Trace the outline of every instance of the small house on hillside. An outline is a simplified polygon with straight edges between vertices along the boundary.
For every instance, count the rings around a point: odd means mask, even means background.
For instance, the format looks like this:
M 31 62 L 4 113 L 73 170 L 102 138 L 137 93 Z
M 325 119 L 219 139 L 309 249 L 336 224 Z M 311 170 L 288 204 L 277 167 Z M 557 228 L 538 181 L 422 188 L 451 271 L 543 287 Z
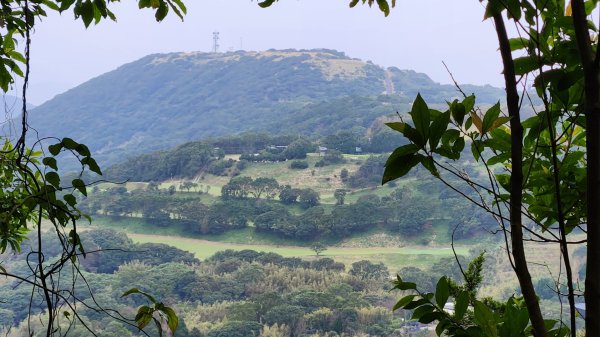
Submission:
M 319 146 L 318 148 L 319 152 L 319 156 L 324 157 L 326 154 L 328 149 L 327 147 Z

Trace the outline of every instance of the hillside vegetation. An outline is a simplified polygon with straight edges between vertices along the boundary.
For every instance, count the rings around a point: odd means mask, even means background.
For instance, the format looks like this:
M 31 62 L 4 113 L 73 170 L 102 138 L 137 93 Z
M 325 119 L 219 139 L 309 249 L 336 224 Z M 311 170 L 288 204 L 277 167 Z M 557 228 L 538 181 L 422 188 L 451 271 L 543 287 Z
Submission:
M 349 58 L 343 53 L 331 50 L 271 50 L 263 52 L 242 51 L 223 53 L 175 53 L 150 55 L 86 82 L 31 110 L 30 124 L 47 136 L 65 135 L 86 144 L 103 167 L 129 156 L 174 147 L 187 141 L 202 139 L 211 136 L 231 135 L 245 131 L 264 131 L 273 134 L 290 133 L 311 135 L 325 135 L 348 129 L 366 130 L 379 116 L 406 111 L 409 103 L 417 92 L 421 92 L 429 101 L 441 103 L 458 94 L 452 86 L 436 84 L 424 74 L 392 68 L 385 69 L 370 62 Z M 467 86 L 465 90 L 477 92 L 480 103 L 494 102 L 503 97 L 502 90 L 487 86 L 481 87 Z
M 241 159 L 244 155 L 222 155 L 198 162 L 188 160 L 199 156 L 178 155 L 182 148 L 148 157 L 144 156 L 114 167 L 107 171 L 124 179 L 133 173 L 138 181 L 120 185 L 100 184 L 81 206 L 87 213 L 110 218 L 101 222 L 131 232 L 201 238 L 218 241 L 309 246 L 316 242 L 334 244 L 364 235 L 383 233 L 393 236 L 394 246 L 407 245 L 447 244 L 453 231 L 457 240 L 467 240 L 496 227 L 493 219 L 478 208 L 462 202 L 455 193 L 423 172 L 418 172 L 395 183 L 381 186 L 380 181 L 386 156 L 373 154 L 341 154 L 337 152 L 322 154 L 291 151 L 292 145 L 279 153 L 273 150 L 259 152 L 245 160 Z M 303 159 L 275 161 L 250 161 L 254 158 L 289 156 L 293 152 Z M 212 146 L 198 143 L 194 149 L 212 151 Z M 480 174 L 468 164 L 464 168 L 473 176 Z M 163 162 L 171 165 L 168 171 L 158 170 Z M 185 172 L 175 171 L 178 167 L 196 167 Z M 191 142 L 183 152 L 190 150 Z M 186 158 L 182 163 L 176 158 Z

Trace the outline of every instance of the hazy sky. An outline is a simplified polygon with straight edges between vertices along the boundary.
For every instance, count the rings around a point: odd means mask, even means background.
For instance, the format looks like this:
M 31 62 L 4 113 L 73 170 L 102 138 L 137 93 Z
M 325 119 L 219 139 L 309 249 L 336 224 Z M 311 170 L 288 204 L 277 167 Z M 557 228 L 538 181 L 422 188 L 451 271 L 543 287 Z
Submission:
M 248 0 L 222 0 L 218 1 L 184 0 L 188 8 L 184 23 L 171 13 L 163 23 L 156 23 L 150 10 L 137 10 L 136 1 L 124 0 L 123 4 L 110 4 L 118 19 L 117 23 L 106 21 L 85 30 L 81 21 L 74 21 L 72 12 L 51 16 L 38 25 L 33 37 L 31 54 L 32 62 L 29 98 L 32 103 L 38 104 L 87 80 L 149 54 L 184 51 L 210 51 L 212 47 L 212 31 L 220 31 L 220 51 L 243 49 L 247 50 L 327 48 L 343 51 L 349 56 L 372 61 L 377 64 L 425 72 L 437 82 L 450 83 L 450 79 L 441 62 L 445 61 L 459 82 L 465 83 L 502 85 L 500 73 L 501 68 L 492 21 L 482 21 L 483 9 L 479 1 L 418 0 L 400 1 L 387 19 L 375 8 L 363 7 L 348 9 L 348 0 L 281 0 L 269 9 L 259 8 L 256 3 Z

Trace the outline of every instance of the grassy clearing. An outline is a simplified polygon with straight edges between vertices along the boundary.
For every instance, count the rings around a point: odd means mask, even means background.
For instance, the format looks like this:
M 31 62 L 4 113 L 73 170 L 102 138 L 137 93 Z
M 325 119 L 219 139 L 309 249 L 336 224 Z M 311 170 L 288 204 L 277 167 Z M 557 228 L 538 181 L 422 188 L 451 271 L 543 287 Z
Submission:
M 335 204 L 335 199 L 333 194 L 336 189 L 342 188 L 346 188 L 339 176 L 342 169 L 346 168 L 352 175 L 358 168 L 370 155 L 347 155 L 347 162 L 342 164 L 338 164 L 321 167 L 314 167 L 315 163 L 321 159 L 317 154 L 309 154 L 306 160 L 309 164 L 309 168 L 302 170 L 289 169 L 290 161 L 285 162 L 249 163 L 246 169 L 241 172 L 241 176 L 248 176 L 254 179 L 261 177 L 267 177 L 276 179 L 282 185 L 289 185 L 295 188 L 312 188 L 321 194 L 321 202 L 327 204 Z M 220 196 L 222 186 L 229 182 L 232 177 L 215 176 L 211 174 L 202 174 L 197 178 L 196 182 L 204 188 L 209 187 L 209 194 L 215 197 Z M 160 184 L 160 189 L 166 189 L 172 186 L 178 187 L 183 180 L 169 180 Z M 239 155 L 228 155 L 226 158 L 239 159 Z M 390 193 L 384 191 L 384 195 Z
M 271 245 L 277 246 L 278 245 L 309 246 L 311 244 L 297 240 L 285 239 L 269 233 L 259 233 L 255 232 L 253 227 L 249 227 L 241 229 L 231 230 L 221 234 L 212 234 L 208 235 L 194 234 L 190 234 L 188 229 L 183 226 L 172 225 L 167 227 L 162 227 L 150 224 L 141 218 L 115 217 L 106 217 L 94 216 L 94 225 L 90 228 L 99 227 L 110 228 L 130 234 L 137 234 L 141 235 L 145 234 L 174 237 L 180 237 L 191 238 L 219 243 L 232 244 Z
M 262 177 L 270 177 L 276 179 L 281 185 L 289 185 L 295 188 L 310 188 L 316 191 L 321 195 L 321 199 L 323 203 L 336 203 L 333 194 L 336 189 L 345 188 L 339 176 L 342 168 L 346 167 L 350 173 L 355 172 L 358 166 L 347 163 L 314 168 L 314 164 L 321 159 L 317 156 L 309 156 L 306 160 L 309 164 L 309 168 L 301 170 L 294 170 L 289 168 L 290 162 L 268 163 L 250 163 L 246 169 L 242 173 L 243 176 L 249 176 L 253 178 Z
M 381 198 L 382 197 L 388 196 L 394 191 L 395 187 L 393 188 L 387 185 L 382 186 L 367 188 L 355 190 L 351 192 L 346 195 L 345 200 L 348 203 L 354 203 L 361 197 L 367 195 L 375 195 Z M 334 200 L 335 204 L 335 198 Z
M 439 248 L 412 246 L 399 248 L 393 247 L 372 247 L 364 248 L 330 247 L 321 255 L 329 257 L 349 265 L 353 262 L 365 259 L 377 262 L 384 262 L 390 269 L 395 271 L 406 266 L 414 266 L 425 268 L 430 266 L 441 258 L 453 255 L 450 248 Z M 134 241 L 141 243 L 164 243 L 194 253 L 199 259 L 204 259 L 219 251 L 228 249 L 239 250 L 249 249 L 258 251 L 271 252 L 287 257 L 315 258 L 315 254 L 310 248 L 298 246 L 283 246 L 260 244 L 247 244 L 219 242 L 163 235 L 141 234 L 131 233 L 127 235 Z M 458 247 L 457 254 L 468 254 L 468 247 Z
M 282 185 L 289 185 L 295 188 L 311 188 L 320 194 L 322 204 L 336 204 L 334 193 L 336 189 L 348 189 L 341 180 L 340 173 L 343 168 L 347 169 L 350 175 L 354 174 L 363 162 L 368 159 L 370 155 L 359 154 L 351 155 L 344 155 L 347 163 L 329 165 L 322 167 L 314 167 L 315 163 L 321 159 L 318 154 L 309 154 L 306 160 L 309 164 L 309 168 L 302 170 L 289 169 L 290 161 L 285 162 L 249 163 L 246 169 L 241 172 L 241 176 L 248 176 L 253 178 L 264 177 L 274 178 Z M 230 181 L 231 177 L 225 176 L 218 176 L 203 173 L 194 180 L 200 186 L 197 188 L 205 192 L 202 202 L 211 203 L 221 195 L 221 188 Z M 380 197 L 389 195 L 395 188 L 386 185 L 370 188 L 352 190 L 346 197 L 347 203 L 354 203 L 361 195 L 374 194 Z M 178 191 L 183 179 L 170 179 L 159 184 L 160 189 L 167 189 L 171 186 L 175 186 Z M 146 189 L 147 183 L 130 182 L 125 184 L 128 190 Z M 411 183 L 413 179 L 407 179 L 396 182 L 399 187 Z M 228 155 L 226 158 L 239 159 L 239 155 Z M 101 190 L 114 185 L 100 185 Z

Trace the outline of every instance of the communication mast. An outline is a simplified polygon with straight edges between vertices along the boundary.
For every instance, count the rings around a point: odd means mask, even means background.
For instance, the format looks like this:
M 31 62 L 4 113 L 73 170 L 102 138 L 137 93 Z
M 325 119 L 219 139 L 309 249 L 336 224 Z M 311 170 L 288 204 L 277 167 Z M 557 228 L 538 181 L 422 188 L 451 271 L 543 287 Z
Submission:
M 219 32 L 215 31 L 214 33 L 213 31 L 213 52 L 216 53 L 218 52 L 219 46 L 219 42 L 218 44 L 219 38 Z

